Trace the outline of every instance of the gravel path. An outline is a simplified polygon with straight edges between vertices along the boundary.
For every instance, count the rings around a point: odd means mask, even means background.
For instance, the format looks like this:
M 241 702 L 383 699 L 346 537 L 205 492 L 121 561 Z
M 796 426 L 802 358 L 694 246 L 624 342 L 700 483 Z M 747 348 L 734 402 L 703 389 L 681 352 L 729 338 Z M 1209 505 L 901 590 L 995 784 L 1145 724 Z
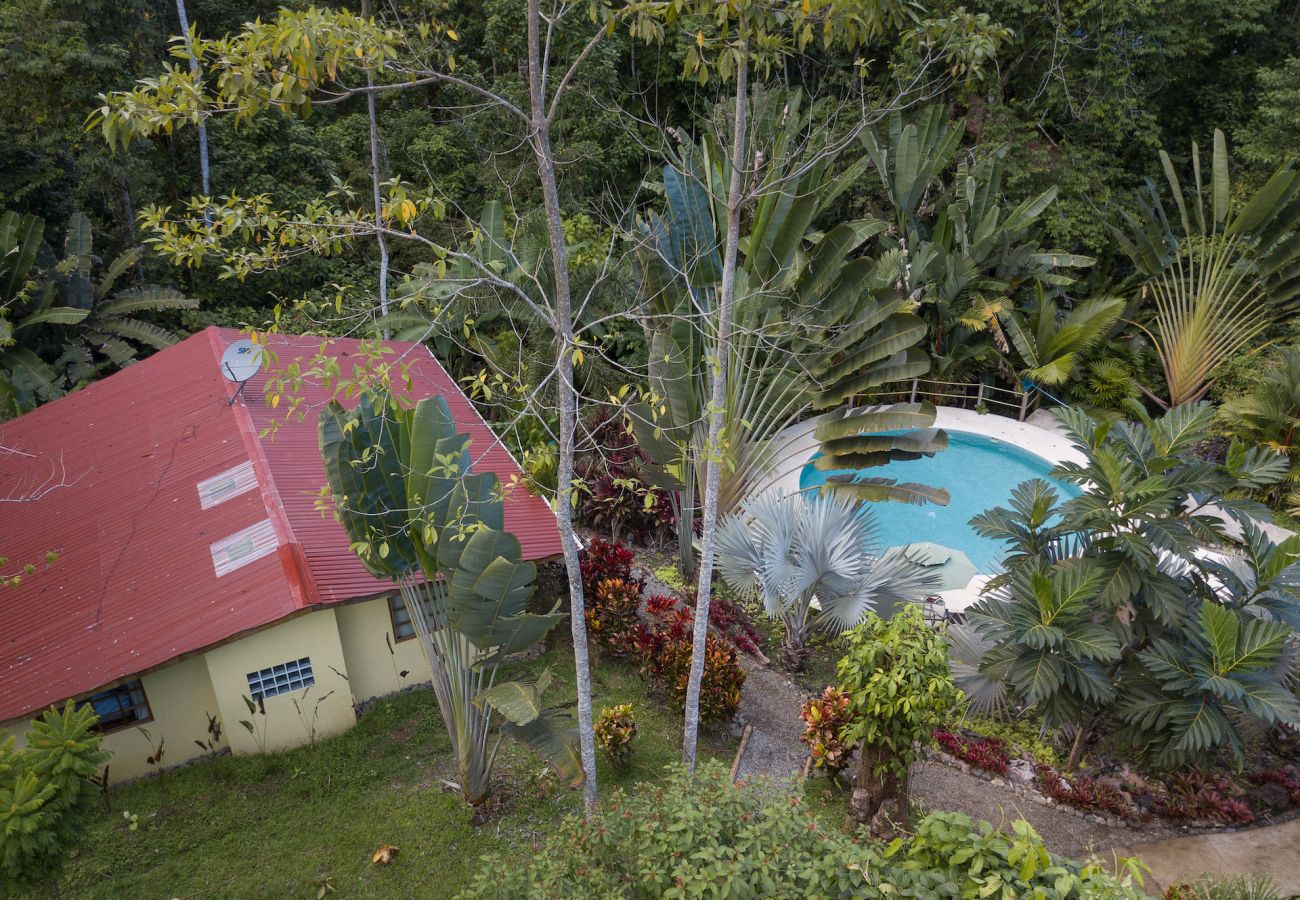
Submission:
M 1062 810 L 1026 800 L 1005 787 L 998 786 L 938 762 L 928 761 L 914 768 L 910 784 L 913 797 L 927 809 L 963 812 L 976 819 L 985 819 L 1004 829 L 1019 818 L 1031 822 L 1051 851 L 1078 859 L 1093 853 L 1108 858 L 1115 847 L 1131 847 L 1143 840 L 1153 840 L 1166 836 L 1159 832 L 1145 832 L 1092 823 Z M 807 752 L 799 740 L 803 725 L 798 713 L 808 693 L 784 676 L 780 670 L 742 655 L 742 663 L 747 675 L 736 726 L 752 725 L 753 731 L 740 766 L 740 777 L 769 776 L 775 783 L 792 785 L 801 772 Z

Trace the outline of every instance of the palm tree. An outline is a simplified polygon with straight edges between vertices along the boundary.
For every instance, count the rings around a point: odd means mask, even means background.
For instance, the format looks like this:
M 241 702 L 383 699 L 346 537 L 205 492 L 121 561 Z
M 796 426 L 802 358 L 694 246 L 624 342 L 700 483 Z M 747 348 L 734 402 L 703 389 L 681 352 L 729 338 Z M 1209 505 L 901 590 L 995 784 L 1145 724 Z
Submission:
M 874 518 L 858 503 L 842 495 L 811 496 L 801 493 L 779 497 L 766 492 L 746 502 L 741 512 L 728 517 L 720 526 L 717 543 L 717 568 L 724 581 L 737 591 L 761 599 L 768 616 L 781 619 L 786 629 L 781 649 L 783 662 L 794 671 L 802 670 L 810 653 L 805 643 L 814 630 L 839 633 L 860 623 L 870 611 L 886 616 L 898 604 L 919 599 L 937 584 L 935 576 L 909 560 L 899 549 L 879 553 Z
M 1216 129 L 1209 182 L 1204 182 L 1198 145 L 1192 143 L 1193 189 L 1186 191 L 1167 152 L 1159 155 L 1175 210 L 1169 210 L 1154 182 L 1138 197 L 1136 211 L 1123 211 L 1112 231 L 1144 280 L 1141 291 L 1155 300 L 1155 316 L 1146 326 L 1156 347 L 1169 389 L 1168 398 L 1157 398 L 1167 407 L 1194 401 L 1206 395 L 1215 367 L 1247 347 L 1273 323 L 1300 310 L 1300 241 L 1296 238 L 1300 217 L 1300 173 L 1294 160 L 1287 160 L 1262 187 L 1242 199 L 1230 186 L 1226 138 Z
M 1104 339 L 1123 311 L 1123 299 L 1105 297 L 1086 300 L 1066 312 L 1040 288 L 1037 292 L 1037 303 L 1027 315 L 1012 308 L 1004 308 L 997 313 L 997 324 L 1007 350 L 1013 350 L 1020 361 L 1015 367 L 1021 377 L 1045 386 L 1057 386 L 1066 383 L 1074 374 L 1080 359 Z
M 1288 505 L 1300 507 L 1300 488 L 1293 487 L 1300 483 L 1300 345 L 1282 350 L 1276 364 L 1268 368 L 1263 379 L 1246 394 L 1223 405 L 1222 412 L 1235 431 L 1263 446 L 1286 455 L 1291 462 L 1285 481 L 1293 486 L 1287 498 Z M 1273 501 L 1282 499 L 1280 495 L 1274 495 Z

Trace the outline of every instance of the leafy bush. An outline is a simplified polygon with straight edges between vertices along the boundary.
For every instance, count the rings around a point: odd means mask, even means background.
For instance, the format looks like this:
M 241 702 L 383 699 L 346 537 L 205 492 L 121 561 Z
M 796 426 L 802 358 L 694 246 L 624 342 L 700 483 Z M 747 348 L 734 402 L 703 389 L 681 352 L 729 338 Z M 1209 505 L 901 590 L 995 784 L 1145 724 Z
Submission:
M 681 705 L 685 703 L 693 649 L 689 626 L 678 621 L 668 625 L 658 624 L 641 626 L 636 637 L 636 649 L 641 661 L 641 673 L 652 686 L 665 693 L 674 703 Z M 700 691 L 700 721 L 724 721 L 730 719 L 739 707 L 745 676 L 735 649 L 726 641 L 710 632 L 706 638 L 704 667 Z
M 594 726 L 595 739 L 597 744 L 617 768 L 625 765 L 631 755 L 633 741 L 639 730 L 634 718 L 631 704 L 622 704 L 603 709 Z
M 1268 515 L 1262 505 L 1234 498 L 1283 478 L 1289 461 L 1276 453 L 1232 443 L 1222 463 L 1199 459 L 1190 452 L 1209 435 L 1214 411 L 1205 403 L 1178 407 L 1155 420 L 1138 411 L 1140 422 L 1094 421 L 1075 409 L 1056 413 L 1086 462 L 1061 464 L 1055 475 L 1080 486 L 1084 493 L 1064 503 L 1045 479 L 1018 485 L 1008 507 L 997 507 L 971 520 L 978 534 L 1010 543 L 1005 573 L 993 579 L 967 616 L 985 648 L 976 668 L 961 675 L 969 697 L 999 698 L 998 685 L 1022 708 L 1034 710 L 1049 726 L 1075 725 L 1079 734 L 1065 767 L 1074 769 L 1088 736 L 1107 730 L 1164 768 L 1213 760 L 1221 750 L 1242 757 L 1247 726 L 1300 725 L 1300 705 L 1283 680 L 1281 662 L 1300 616 L 1300 590 L 1292 574 L 1300 557 L 1300 537 L 1274 543 L 1251 517 Z M 1231 524 L 1241 527 L 1241 557 L 1216 557 L 1197 552 L 1208 542 L 1232 543 Z M 1211 500 L 1232 522 L 1204 510 Z
M 847 653 L 836 666 L 841 688 L 851 697 L 850 721 L 839 736 L 850 744 L 862 743 L 859 787 L 869 791 L 862 807 L 855 797 L 854 817 L 866 822 L 888 801 L 898 806 L 893 815 L 906 819 L 906 774 L 919 755 L 919 748 L 932 741 L 932 731 L 944 724 L 947 713 L 957 705 L 960 697 L 948 669 L 946 637 L 926 624 L 919 606 L 911 603 L 886 621 L 870 612 L 862 624 L 844 633 Z
M 639 611 L 641 600 L 641 582 L 634 579 L 628 580 L 614 578 L 597 582 L 594 590 L 586 599 L 585 617 L 589 634 L 603 647 L 616 657 L 628 656 L 634 652 L 637 628 L 640 622 Z
M 808 747 L 814 766 L 824 769 L 834 774 L 847 766 L 854 749 L 853 745 L 842 740 L 839 733 L 848 725 L 851 700 L 848 694 L 834 687 L 826 687 L 820 697 L 812 697 L 804 703 L 800 714 L 806 726 L 800 740 Z
M 751 655 L 759 655 L 761 636 L 744 610 L 721 590 L 715 587 L 710 600 L 709 613 L 709 627 L 724 636 L 738 649 Z M 647 611 L 651 618 L 667 620 L 677 618 L 689 625 L 692 621 L 697 593 L 694 587 L 686 585 L 676 567 L 662 567 L 655 571 L 655 576 L 680 594 L 681 598 L 661 595 L 651 597 L 648 602 Z M 685 608 L 685 612 L 679 612 L 679 608 Z
M 625 531 L 633 542 L 644 543 L 656 534 L 666 535 L 675 522 L 670 501 L 665 493 L 647 483 L 641 476 L 647 460 L 621 416 L 602 410 L 589 426 L 591 450 L 581 453 L 575 463 L 575 474 L 586 483 L 587 492 L 578 509 L 578 517 L 591 526 L 607 531 L 615 542 Z
M 634 556 L 630 549 L 619 544 L 593 538 L 586 547 L 580 563 L 585 597 L 593 595 L 598 584 L 603 581 L 618 579 L 625 581 L 633 581 L 631 573 Z
M 1194 821 L 1214 821 L 1229 824 L 1250 824 L 1255 818 L 1253 810 L 1243 798 L 1241 788 L 1224 774 L 1196 769 L 1188 769 L 1163 778 L 1163 787 L 1156 792 L 1154 810 L 1158 814 L 1167 818 Z
M 1009 770 L 1010 759 L 1005 742 L 996 738 L 962 736 L 946 729 L 935 729 L 932 734 L 937 743 L 950 755 L 978 768 L 1004 776 Z
M 661 784 L 617 792 L 591 820 L 571 817 L 520 861 L 517 854 L 488 858 L 462 897 L 522 898 L 551 897 L 651 898 L 695 896 L 862 898 L 1036 897 L 1045 900 L 1115 900 L 1140 897 L 1127 878 L 1117 879 L 1097 869 L 1052 857 L 1028 823 L 1016 822 L 1011 836 L 959 814 L 933 814 L 920 823 L 915 838 L 901 839 L 886 848 L 865 838 L 856 840 L 836 829 L 825 829 L 804 807 L 801 799 L 751 785 L 733 786 L 723 765 L 708 761 L 690 778 L 676 767 Z
M 981 736 L 1000 740 L 1015 754 L 1049 766 L 1058 767 L 1061 762 L 1051 731 L 1041 736 L 1039 725 L 1025 719 L 1003 721 L 980 717 L 972 717 L 963 723 L 968 730 Z
M 0 743 L 0 896 L 6 896 L 56 881 L 68 856 L 75 850 L 93 816 L 92 806 L 99 790 L 90 782 L 110 754 L 100 749 L 100 736 L 91 731 L 98 718 L 89 706 L 78 707 L 69 699 L 61 713 L 52 707 L 33 723 L 26 736 L 27 748 L 14 751 L 12 735 Z

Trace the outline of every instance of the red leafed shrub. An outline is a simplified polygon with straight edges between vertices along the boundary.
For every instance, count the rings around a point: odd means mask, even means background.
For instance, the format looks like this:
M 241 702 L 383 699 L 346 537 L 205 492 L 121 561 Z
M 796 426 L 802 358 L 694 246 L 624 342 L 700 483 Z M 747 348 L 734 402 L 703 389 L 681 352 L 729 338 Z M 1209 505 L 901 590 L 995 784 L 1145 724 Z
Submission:
M 1200 821 L 1208 820 L 1233 824 L 1248 824 L 1255 819 L 1254 811 L 1242 797 L 1241 788 L 1224 774 L 1189 769 L 1165 778 L 1161 789 L 1156 789 L 1154 811 L 1159 815 L 1173 819 Z
M 1004 741 L 996 738 L 982 737 L 967 738 L 945 729 L 935 729 L 932 733 L 934 738 L 944 750 L 952 756 L 978 768 L 1004 776 L 1009 770 L 1010 756 Z
M 684 704 L 691 666 L 692 646 L 690 629 L 677 622 L 672 624 L 641 625 L 636 631 L 635 648 L 641 660 L 641 674 L 655 687 L 662 691 L 676 703 Z M 732 717 L 739 705 L 745 676 L 734 647 L 711 633 L 706 638 L 704 670 L 701 683 L 700 718 L 704 721 L 724 721 Z
M 611 578 L 598 582 L 586 599 L 585 618 L 589 634 L 602 646 L 614 655 L 619 657 L 631 655 L 635 649 L 636 630 L 639 624 L 639 612 L 642 584 L 634 579 Z
M 1120 817 L 1128 817 L 1133 811 L 1128 798 L 1115 786 L 1089 776 L 1077 776 L 1072 785 L 1059 773 L 1050 767 L 1038 763 L 1035 767 L 1037 779 L 1046 794 L 1055 801 L 1083 809 L 1110 813 Z
M 631 550 L 619 544 L 593 538 L 588 545 L 580 562 L 584 591 L 584 595 L 594 594 L 597 586 L 600 582 L 613 579 L 632 581 L 631 572 L 634 557 Z
M 656 621 L 665 622 L 674 615 L 680 607 L 680 602 L 676 597 L 663 595 L 653 595 L 646 600 L 646 612 L 649 618 Z
M 724 637 L 739 650 L 754 655 L 758 654 L 758 643 L 760 636 L 743 611 L 731 600 L 716 595 L 710 600 L 709 621 L 711 630 Z M 673 596 L 656 595 L 647 600 L 647 613 L 652 620 L 661 622 L 674 628 L 685 628 L 688 633 L 693 622 L 696 592 L 692 589 L 687 591 L 686 601 Z
M 1250 782 L 1257 785 L 1274 784 L 1281 786 L 1287 792 L 1290 802 L 1293 806 L 1300 806 L 1300 779 L 1291 772 L 1279 769 L 1261 769 L 1253 772 L 1248 776 Z
M 623 416 L 614 412 L 603 410 L 588 423 L 588 436 L 581 447 L 575 462 L 575 475 L 587 485 L 588 491 L 577 511 L 580 519 L 593 527 L 602 529 L 616 538 L 626 532 L 633 542 L 645 543 L 657 534 L 666 535 L 674 524 L 672 506 L 665 492 L 649 485 L 642 476 L 647 460 Z
M 839 738 L 841 728 L 849 723 L 851 699 L 849 695 L 835 687 L 826 687 L 820 697 L 811 697 L 802 705 L 801 716 L 806 726 L 800 740 L 808 747 L 815 766 L 836 773 L 847 765 L 854 748 Z

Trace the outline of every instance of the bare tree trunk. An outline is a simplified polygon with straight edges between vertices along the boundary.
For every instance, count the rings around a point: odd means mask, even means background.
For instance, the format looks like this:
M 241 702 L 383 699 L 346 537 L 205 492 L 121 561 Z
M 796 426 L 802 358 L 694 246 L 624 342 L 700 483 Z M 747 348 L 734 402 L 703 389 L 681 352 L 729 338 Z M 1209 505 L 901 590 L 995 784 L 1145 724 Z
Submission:
M 584 803 L 588 813 L 595 810 L 598 800 L 590 674 L 583 588 L 577 541 L 573 526 L 572 507 L 577 400 L 572 354 L 574 342 L 568 262 L 550 133 L 551 123 L 547 113 L 541 53 L 540 0 L 528 0 L 528 71 L 531 123 L 530 140 L 537 162 L 554 270 L 554 303 L 559 403 L 559 422 L 556 507 L 571 598 L 570 618 L 574 648 L 581 761 L 584 773 Z
M 723 267 L 718 303 L 718 319 L 713 358 L 704 488 L 701 539 L 698 560 L 697 600 L 694 619 L 692 660 L 686 696 L 683 748 L 683 760 L 689 773 L 695 771 L 699 718 L 699 704 L 708 630 L 710 595 L 714 561 L 714 545 L 717 522 L 721 445 L 736 275 L 745 150 L 748 79 L 746 40 L 741 46 L 741 60 L 737 68 L 730 179 L 726 208 L 727 215 Z
M 205 120 L 200 118 L 197 125 L 199 143 L 201 186 L 202 193 L 205 198 L 211 196 L 208 138 Z M 184 35 L 190 70 L 196 77 L 200 75 L 200 68 L 194 53 L 193 43 L 191 39 L 189 23 L 184 0 L 176 0 L 179 22 Z M 204 216 L 206 224 L 211 225 L 211 211 L 205 208 Z
M 376 107 L 376 93 L 373 89 L 375 82 L 373 71 L 367 70 L 367 87 L 372 89 L 366 95 L 367 100 L 373 205 L 377 222 L 382 216 L 381 183 L 381 169 Z M 384 233 L 380 230 L 376 233 L 380 258 L 379 287 L 380 316 L 386 318 L 389 311 L 388 296 L 389 255 Z M 368 1 L 362 0 L 362 17 L 368 16 Z M 391 336 L 386 323 L 382 332 L 385 339 Z
M 892 769 L 883 777 L 877 773 L 878 768 L 887 767 L 894 755 L 886 746 L 876 744 L 864 745 L 859 748 L 860 764 L 857 783 L 849 806 L 849 822 L 854 825 L 870 825 L 873 836 L 883 839 L 894 837 L 898 830 L 907 826 L 909 814 L 908 775 L 894 773 Z

